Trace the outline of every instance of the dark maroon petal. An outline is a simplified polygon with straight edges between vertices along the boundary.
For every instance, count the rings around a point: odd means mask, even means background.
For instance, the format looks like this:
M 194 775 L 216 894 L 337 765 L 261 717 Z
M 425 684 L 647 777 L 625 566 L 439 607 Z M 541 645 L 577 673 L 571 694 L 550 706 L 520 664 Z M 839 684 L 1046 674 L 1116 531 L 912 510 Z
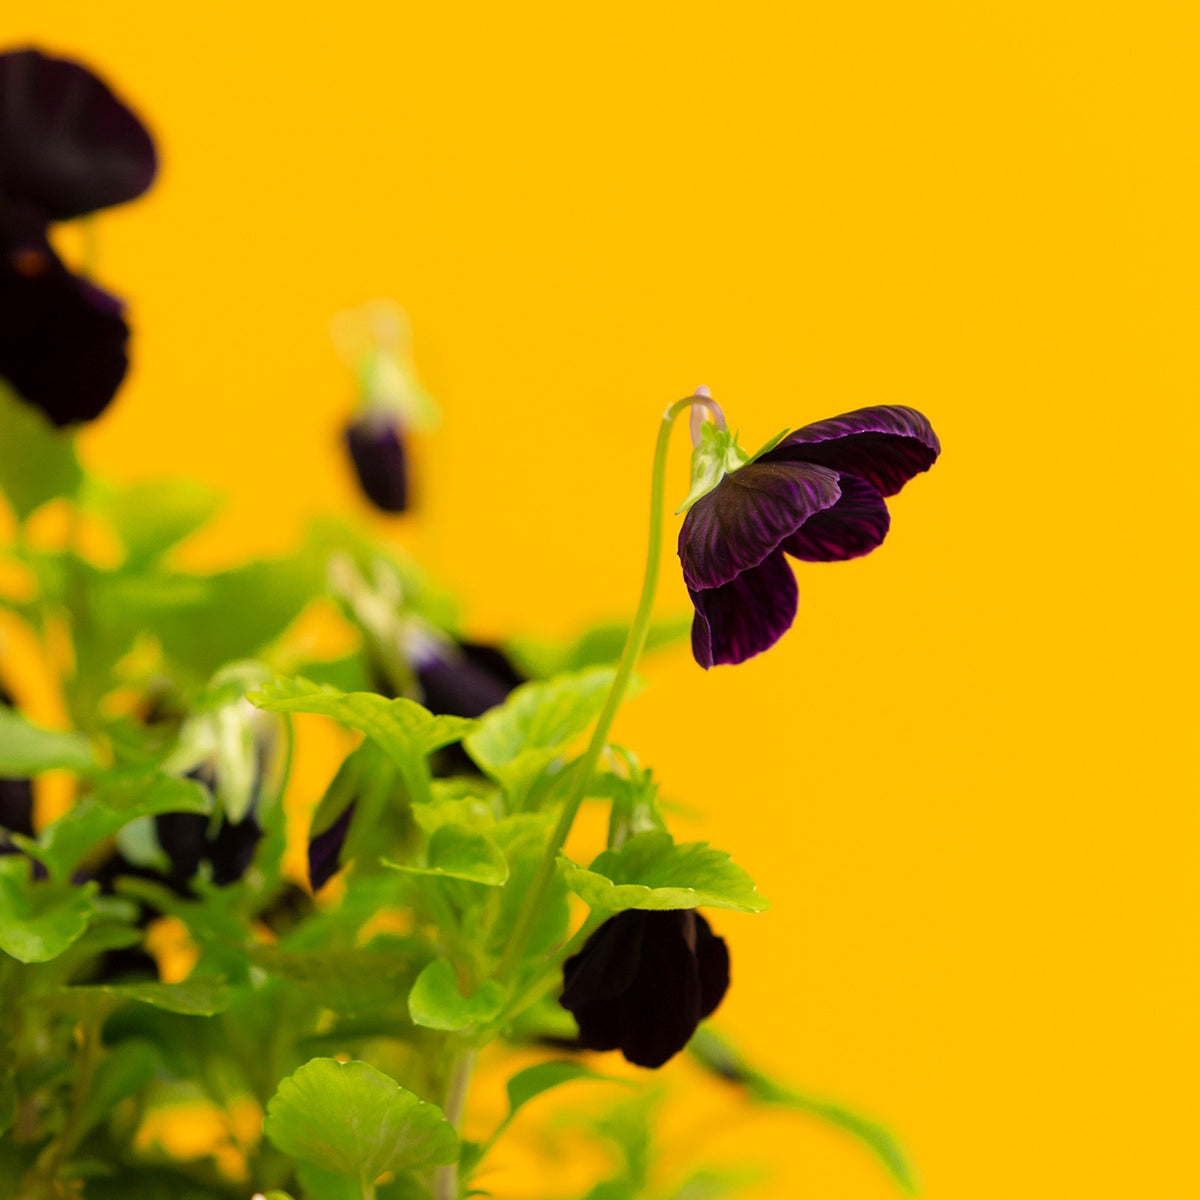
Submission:
M 263 830 L 253 815 L 247 815 L 240 823 L 231 823 L 227 819 L 222 821 L 215 837 L 209 841 L 208 858 L 212 868 L 212 882 L 218 886 L 225 886 L 240 879 L 252 864 Z
M 473 647 L 468 644 L 433 646 L 415 656 L 414 669 L 422 693 L 421 702 L 436 715 L 450 715 L 473 719 L 502 703 L 521 678 L 500 652 L 488 647 Z
M 569 1012 L 596 1001 L 610 1001 L 630 987 L 638 972 L 644 928 L 644 914 L 638 910 L 627 910 L 603 923 L 587 940 L 582 950 L 567 960 L 563 965 L 564 987 L 560 1002 Z
M 840 494 L 836 474 L 821 467 L 787 463 L 764 463 L 759 461 L 725 476 L 714 490 L 695 503 L 681 525 L 678 550 L 688 588 L 715 588 L 730 582 L 741 573 L 759 565 L 814 514 L 835 504 Z
M 940 452 L 940 443 L 927 418 L 917 410 L 904 406 L 876 406 L 862 409 L 808 425 L 791 433 L 776 447 L 763 456 L 760 462 L 800 462 L 813 463 L 858 476 L 871 484 L 885 497 L 897 493 L 908 480 L 931 467 Z
M 660 1067 L 687 1045 L 700 1020 L 701 992 L 696 956 L 692 944 L 694 913 L 690 910 L 643 913 L 645 927 L 639 973 L 633 985 L 619 1001 L 623 1011 L 623 1027 L 620 1048 L 628 1062 L 648 1068 Z
M 152 139 L 140 120 L 91 71 L 74 61 L 51 58 L 31 48 L 0 55 L 0 193 L 36 205 L 49 220 L 64 220 L 133 199 L 147 190 L 154 178 L 158 163 Z
M 345 440 L 363 491 L 370 501 L 379 509 L 390 514 L 404 513 L 409 506 L 409 491 L 407 455 L 398 420 L 392 413 L 376 411 L 360 416 L 346 428 Z
M 94 419 L 107 407 L 124 377 L 128 363 L 126 348 L 129 332 L 117 299 L 68 272 L 49 245 L 41 229 L 11 208 L 0 211 L 0 373 L 25 400 L 40 408 L 52 423 L 61 426 Z
M 766 559 L 762 564 L 737 576 L 732 582 L 717 588 L 688 590 L 696 610 L 692 628 L 692 649 L 697 662 L 706 669 L 714 665 L 739 663 L 769 648 L 786 632 L 794 620 L 798 605 L 798 588 L 784 555 L 781 551 Z
M 866 554 L 881 544 L 889 529 L 890 515 L 883 497 L 872 485 L 852 475 L 842 474 L 839 478 L 842 494 L 835 505 L 816 514 L 782 544 L 782 548 L 790 555 L 806 561 L 837 561 L 850 559 Z
M 6 841 L 5 832 L 14 832 L 29 837 L 34 837 L 33 820 L 33 800 L 32 785 L 30 779 L 16 779 L 0 778 L 0 845 Z
M 340 868 L 340 853 L 348 833 L 355 809 L 355 803 L 351 802 L 339 817 L 326 829 L 309 840 L 308 851 L 309 881 L 314 892 L 320 890 L 324 885 Z
M 730 981 L 730 959 L 727 945 L 724 939 L 714 934 L 706 920 L 697 912 L 695 916 L 696 924 L 696 941 L 695 950 L 700 980 L 700 1019 L 706 1018 L 716 1010 L 728 989 Z

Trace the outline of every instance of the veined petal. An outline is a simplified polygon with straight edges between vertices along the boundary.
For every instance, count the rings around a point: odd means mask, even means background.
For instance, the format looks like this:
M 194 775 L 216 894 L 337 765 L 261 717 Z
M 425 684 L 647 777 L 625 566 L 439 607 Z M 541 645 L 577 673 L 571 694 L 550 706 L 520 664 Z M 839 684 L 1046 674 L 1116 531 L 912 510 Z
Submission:
M 798 605 L 798 587 L 783 552 L 778 551 L 756 567 L 742 573 L 729 583 L 717 588 L 688 590 L 696 610 L 692 628 L 692 646 L 695 659 L 705 670 L 717 664 L 737 664 L 769 648 L 786 632 L 794 620 Z
M 895 495 L 908 480 L 931 467 L 940 452 L 940 443 L 927 418 L 917 410 L 904 406 L 876 406 L 862 409 L 808 425 L 791 433 L 777 446 L 763 456 L 760 462 L 812 463 L 857 476 L 871 484 L 884 496 Z
M 0 55 L 0 192 L 34 205 L 50 220 L 66 220 L 138 197 L 150 186 L 156 173 L 157 159 L 153 141 L 138 117 L 93 73 L 75 61 L 48 57 L 36 49 L 28 48 Z
M 842 494 L 835 505 L 816 514 L 781 544 L 785 552 L 799 559 L 810 561 L 837 561 L 850 559 L 866 554 L 881 544 L 889 529 L 890 517 L 885 501 L 874 486 L 855 476 L 842 473 L 839 480 Z
M 678 550 L 688 588 L 711 589 L 729 583 L 742 573 L 761 564 L 787 538 L 816 513 L 835 504 L 840 495 L 837 473 L 811 464 L 759 461 L 725 476 L 715 489 L 693 504 L 681 526 Z
M 61 426 L 94 419 L 106 408 L 123 379 L 128 365 L 126 346 L 129 332 L 119 300 L 67 271 L 46 240 L 43 231 L 31 221 L 10 211 L 0 212 L 0 373 L 25 400 L 40 408 L 50 421 Z

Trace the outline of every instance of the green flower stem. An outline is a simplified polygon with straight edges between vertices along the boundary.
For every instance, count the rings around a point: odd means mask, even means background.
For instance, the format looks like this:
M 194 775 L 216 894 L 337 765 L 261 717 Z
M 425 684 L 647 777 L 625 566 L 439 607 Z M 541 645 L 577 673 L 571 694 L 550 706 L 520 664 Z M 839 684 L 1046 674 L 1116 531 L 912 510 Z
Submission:
M 644 648 L 656 593 L 660 566 L 667 454 L 670 436 L 675 420 L 682 412 L 695 406 L 706 407 L 722 425 L 724 421 L 719 409 L 707 394 L 696 393 L 674 403 L 664 412 L 657 439 L 652 474 L 648 547 L 641 596 L 619 661 L 614 679 L 588 745 L 573 775 L 572 785 L 497 970 L 497 979 L 507 980 L 520 960 L 555 872 L 557 858 L 567 839 L 615 717 Z
M 467 1046 L 460 1049 L 453 1060 L 448 1088 L 443 1109 L 444 1116 L 456 1129 L 460 1128 L 467 1095 L 477 1058 L 477 1052 L 473 1047 Z M 459 1200 L 459 1178 L 457 1162 L 437 1169 L 434 1176 L 433 1191 L 433 1200 Z

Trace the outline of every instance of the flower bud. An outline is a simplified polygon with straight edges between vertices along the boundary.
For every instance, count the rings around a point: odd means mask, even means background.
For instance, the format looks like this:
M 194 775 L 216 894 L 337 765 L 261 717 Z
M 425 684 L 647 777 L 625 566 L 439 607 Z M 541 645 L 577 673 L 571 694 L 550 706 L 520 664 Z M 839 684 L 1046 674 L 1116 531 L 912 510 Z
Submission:
M 368 409 L 355 418 L 346 428 L 345 440 L 361 486 L 368 499 L 381 511 L 392 514 L 402 514 L 409 507 L 409 479 L 408 458 L 400 419 L 395 413 L 385 409 Z

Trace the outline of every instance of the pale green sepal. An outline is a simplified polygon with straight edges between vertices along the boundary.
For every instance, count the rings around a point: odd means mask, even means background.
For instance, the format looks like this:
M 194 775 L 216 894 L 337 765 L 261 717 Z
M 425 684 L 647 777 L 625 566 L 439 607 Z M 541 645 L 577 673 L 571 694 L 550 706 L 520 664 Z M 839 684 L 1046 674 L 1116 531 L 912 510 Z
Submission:
M 700 441 L 694 448 L 692 457 L 691 486 L 686 498 L 677 510 L 677 514 L 685 513 L 700 499 L 716 488 L 726 474 L 736 471 L 750 461 L 747 455 L 737 444 L 737 434 L 726 429 L 719 428 L 714 423 L 706 422 L 700 426 Z
M 790 428 L 785 428 L 766 442 L 761 448 L 748 458 L 746 465 L 756 461 L 780 444 L 788 435 L 791 431 Z

